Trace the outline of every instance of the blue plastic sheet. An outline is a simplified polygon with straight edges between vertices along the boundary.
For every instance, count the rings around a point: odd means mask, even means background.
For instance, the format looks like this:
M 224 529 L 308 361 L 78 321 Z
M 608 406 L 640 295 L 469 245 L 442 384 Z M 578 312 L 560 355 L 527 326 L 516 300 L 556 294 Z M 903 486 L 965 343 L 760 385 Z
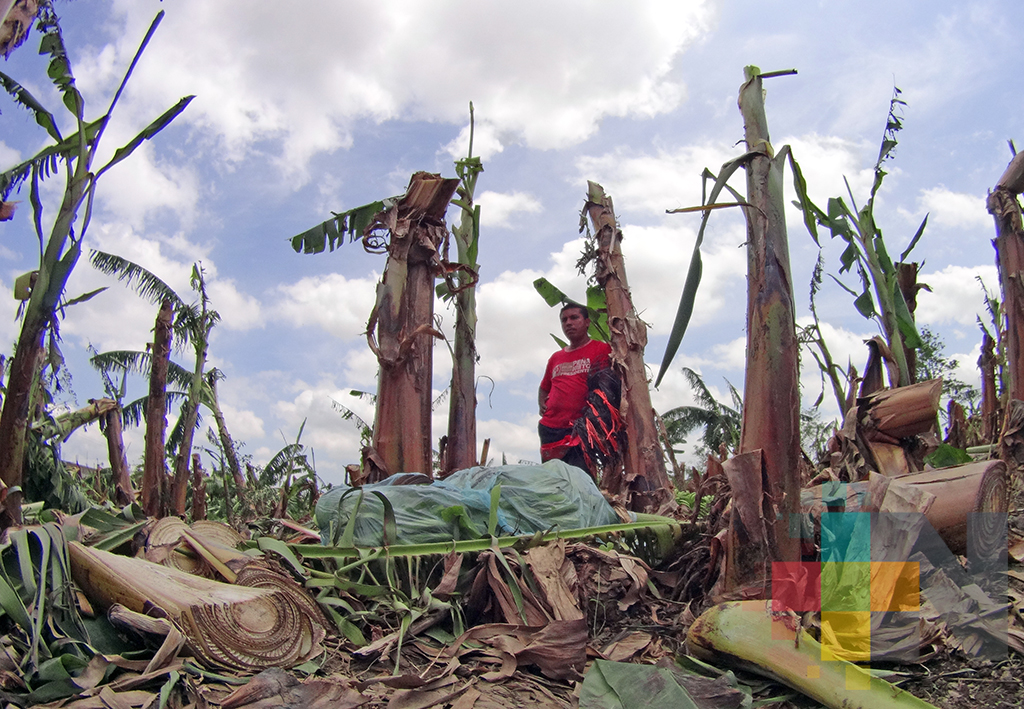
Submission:
M 421 485 L 394 485 L 395 477 L 357 489 L 337 488 L 323 495 L 316 505 L 316 521 L 322 531 L 322 541 L 326 544 L 337 543 L 354 513 L 353 542 L 356 546 L 379 546 L 384 544 L 385 506 L 378 495 L 385 497 L 393 510 L 396 529 L 395 539 L 388 539 L 387 544 L 415 544 L 484 537 L 488 534 L 492 491 L 500 485 L 495 534 L 501 536 L 527 534 L 554 529 L 577 529 L 618 523 L 619 519 L 591 478 L 584 471 L 554 459 L 542 465 L 516 465 L 472 468 L 456 472 L 444 480 Z

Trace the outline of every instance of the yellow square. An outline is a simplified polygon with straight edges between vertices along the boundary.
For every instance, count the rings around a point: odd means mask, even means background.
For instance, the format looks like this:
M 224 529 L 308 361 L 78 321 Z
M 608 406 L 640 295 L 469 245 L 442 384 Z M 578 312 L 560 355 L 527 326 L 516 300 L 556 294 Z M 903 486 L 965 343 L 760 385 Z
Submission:
M 854 662 L 870 660 L 870 612 L 823 612 L 821 616 L 821 660 L 826 661 L 846 660 Z
M 871 610 L 876 612 L 895 611 L 911 611 L 920 609 L 920 568 L 918 562 L 871 562 Z
M 870 689 L 871 679 L 871 675 L 866 671 L 854 665 L 848 665 L 846 668 L 846 690 L 866 690 Z
M 816 679 L 820 678 L 820 671 L 821 669 L 819 665 L 807 665 L 806 677 L 809 679 Z

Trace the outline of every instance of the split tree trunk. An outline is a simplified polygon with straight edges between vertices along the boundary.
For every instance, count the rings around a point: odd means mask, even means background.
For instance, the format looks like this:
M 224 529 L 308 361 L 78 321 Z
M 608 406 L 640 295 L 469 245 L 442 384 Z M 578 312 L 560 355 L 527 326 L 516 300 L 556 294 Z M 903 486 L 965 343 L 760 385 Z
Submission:
M 770 484 L 767 475 L 766 460 L 761 450 L 741 453 L 720 463 L 721 471 L 726 477 L 733 495 L 729 527 L 724 542 L 724 557 L 719 578 L 711 593 L 714 602 L 770 597 L 771 591 L 771 577 L 772 561 L 778 558 L 774 512 L 769 493 Z
M 1001 460 L 989 460 L 891 478 L 873 473 L 870 479 L 844 484 L 846 498 L 844 510 L 849 513 L 886 511 L 922 513 L 953 553 L 962 555 L 968 553 L 978 558 L 990 559 L 1001 543 L 1003 554 L 1006 549 L 1005 525 L 1008 506 L 1007 464 Z M 834 491 L 833 485 L 815 487 L 804 490 L 804 497 L 808 505 L 806 511 L 817 520 L 826 509 L 822 502 L 822 492 L 827 489 Z M 903 498 L 913 503 L 901 508 L 894 498 Z
M 955 554 L 968 554 L 973 558 L 991 559 L 1000 543 L 1004 554 L 1006 541 L 1006 515 L 1008 511 L 1008 484 L 1006 462 L 999 460 L 990 460 L 954 467 L 927 471 L 898 478 L 898 484 L 914 486 L 934 495 L 936 499 L 925 516 Z
M 773 522 L 779 562 L 799 560 L 799 541 L 789 533 L 790 516 L 799 513 L 800 476 L 798 345 L 795 328 L 795 313 L 783 198 L 783 160 L 773 160 L 764 105 L 762 81 L 756 67 L 746 67 L 746 80 L 739 90 L 739 107 L 743 117 L 747 150 L 759 152 L 746 164 L 748 208 L 744 210 L 747 222 L 748 282 L 747 345 L 740 453 L 763 450 L 770 489 L 769 494 L 776 507 Z
M 673 488 L 666 471 L 663 451 L 659 439 L 644 361 L 644 349 L 647 343 L 646 325 L 638 316 L 631 300 L 621 248 L 622 234 L 617 225 L 611 198 L 606 195 L 602 186 L 589 181 L 586 208 L 594 228 L 598 249 L 595 277 L 605 292 L 612 352 L 611 358 L 622 385 L 620 411 L 626 435 L 621 479 L 601 481 L 612 494 L 628 493 L 630 509 L 645 512 L 656 512 L 674 499 Z
M 1016 197 L 1024 190 L 1024 153 L 1019 153 L 1012 160 L 987 200 L 987 209 L 994 217 L 997 237 L 994 241 L 1003 296 L 1003 307 L 1006 318 L 1007 344 L 1006 353 L 1009 372 L 1009 398 L 1024 400 L 1024 232 L 1020 205 Z
M 111 467 L 116 503 L 121 506 L 132 504 L 137 500 L 130 478 L 130 472 L 126 457 L 124 446 L 122 421 L 120 407 L 106 413 L 104 431 L 108 449 L 108 456 Z
M 173 309 L 170 300 L 164 300 L 157 317 L 154 332 L 154 341 L 152 345 L 149 396 L 146 409 L 145 459 L 142 486 L 143 509 L 149 517 L 163 517 L 166 510 L 167 475 L 165 451 L 166 417 L 166 381 L 172 338 Z
M 367 328 L 369 343 L 379 362 L 379 383 L 373 433 L 373 447 L 384 462 L 386 473 L 415 472 L 432 475 L 431 421 L 433 338 L 438 334 L 433 326 L 434 276 L 440 262 L 438 250 L 447 232 L 444 221 L 445 211 L 460 181 L 422 172 L 413 174 L 407 192 L 397 204 L 376 216 L 374 226 L 389 230 L 388 261 L 377 291 L 377 300 Z
M 940 404 L 942 385 L 942 379 L 932 379 L 912 385 L 880 391 L 860 403 L 860 416 L 864 425 L 865 435 L 869 438 L 876 433 L 888 438 L 896 440 L 928 432 L 935 428 Z

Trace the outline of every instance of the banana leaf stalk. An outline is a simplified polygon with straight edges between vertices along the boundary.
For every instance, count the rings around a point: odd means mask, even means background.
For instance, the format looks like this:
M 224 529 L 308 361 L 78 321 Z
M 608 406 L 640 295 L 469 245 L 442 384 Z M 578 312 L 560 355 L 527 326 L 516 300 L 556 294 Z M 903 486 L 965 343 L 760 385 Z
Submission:
M 881 679 L 872 676 L 870 672 L 844 660 L 822 659 L 830 654 L 800 626 L 800 618 L 794 615 L 776 614 L 771 611 L 771 601 L 742 601 L 720 604 L 709 609 L 694 622 L 687 634 L 687 650 L 697 658 L 712 663 L 724 663 L 774 679 L 808 696 L 829 708 L 841 709 L 935 709 L 932 705 Z

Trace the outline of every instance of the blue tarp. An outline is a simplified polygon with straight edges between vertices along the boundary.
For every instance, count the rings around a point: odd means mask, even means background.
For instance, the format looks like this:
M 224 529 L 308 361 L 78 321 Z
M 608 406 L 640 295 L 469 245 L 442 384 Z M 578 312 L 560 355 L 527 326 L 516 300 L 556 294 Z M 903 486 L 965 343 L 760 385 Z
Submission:
M 357 546 L 381 546 L 384 542 L 384 505 L 377 494 L 385 496 L 393 509 L 397 531 L 396 538 L 387 540 L 389 544 L 416 544 L 482 537 L 487 535 L 492 490 L 500 484 L 496 533 L 500 536 L 527 534 L 554 529 L 574 529 L 614 524 L 620 521 L 591 478 L 584 471 L 554 459 L 542 465 L 512 465 L 493 467 L 477 467 L 455 472 L 446 479 L 422 485 L 395 485 L 392 478 L 357 489 L 337 488 L 323 495 L 316 505 L 316 517 L 325 545 L 338 540 L 354 513 L 353 543 Z

